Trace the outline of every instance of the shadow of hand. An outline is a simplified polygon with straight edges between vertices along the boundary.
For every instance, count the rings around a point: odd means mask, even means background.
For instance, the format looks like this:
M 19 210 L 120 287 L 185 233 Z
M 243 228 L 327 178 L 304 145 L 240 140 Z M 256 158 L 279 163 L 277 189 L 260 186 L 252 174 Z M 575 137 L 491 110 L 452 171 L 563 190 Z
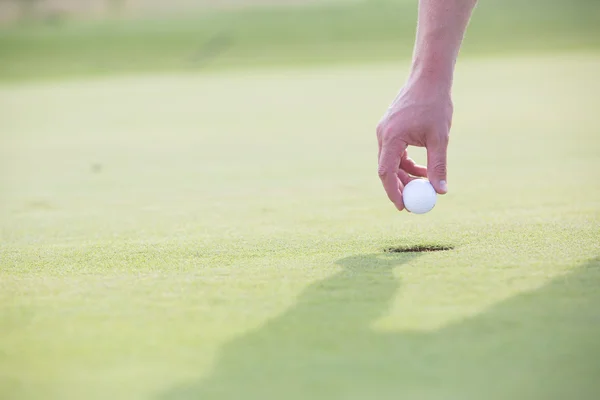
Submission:
M 363 373 L 371 369 L 387 351 L 379 345 L 376 334 L 368 326 L 387 311 L 389 304 L 398 288 L 398 281 L 393 275 L 393 269 L 414 259 L 419 254 L 369 254 L 343 258 L 335 263 L 343 268 L 328 278 L 310 285 L 298 297 L 297 303 L 283 314 L 267 322 L 260 328 L 226 345 L 211 376 L 199 384 L 169 393 L 166 399 L 304 399 L 316 396 L 320 393 L 327 398 L 343 398 L 328 392 L 332 382 L 338 387 L 354 390 Z
M 536 399 L 559 398 L 595 399 L 600 395 L 598 359 L 600 355 L 598 313 L 600 306 L 600 260 L 596 259 L 539 289 L 507 300 L 474 317 L 451 324 L 433 332 L 403 332 L 379 334 L 368 327 L 385 313 L 398 288 L 392 269 L 412 260 L 416 254 L 388 255 L 371 254 L 345 258 L 336 262 L 343 269 L 326 279 L 311 285 L 304 290 L 293 307 L 256 330 L 225 345 L 213 373 L 201 382 L 169 392 L 161 398 L 167 400 L 200 399 L 230 400 L 305 399 L 435 399 Z

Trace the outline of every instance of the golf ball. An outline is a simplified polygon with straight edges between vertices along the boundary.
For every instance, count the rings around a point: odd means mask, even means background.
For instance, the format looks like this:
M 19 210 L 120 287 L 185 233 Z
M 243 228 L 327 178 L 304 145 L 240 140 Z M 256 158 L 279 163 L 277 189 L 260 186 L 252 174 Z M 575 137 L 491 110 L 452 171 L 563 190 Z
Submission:
M 412 213 L 419 214 L 423 214 L 432 210 L 436 203 L 437 194 L 436 194 L 435 190 L 429 181 L 422 179 L 414 179 L 405 186 L 403 193 L 403 199 L 406 209 Z

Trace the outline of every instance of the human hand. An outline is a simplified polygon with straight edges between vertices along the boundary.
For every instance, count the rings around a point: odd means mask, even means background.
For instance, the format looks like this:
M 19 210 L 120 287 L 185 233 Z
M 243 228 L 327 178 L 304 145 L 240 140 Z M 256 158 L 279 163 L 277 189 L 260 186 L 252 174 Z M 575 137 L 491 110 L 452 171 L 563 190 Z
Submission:
M 447 193 L 447 150 L 453 110 L 450 92 L 450 84 L 444 84 L 425 79 L 410 80 L 402 89 L 377 126 L 376 130 L 379 148 L 378 161 L 378 173 L 388 197 L 400 212 L 404 209 L 402 194 L 405 185 L 417 177 L 427 177 L 439 195 Z M 416 164 L 407 154 L 408 145 L 427 148 L 427 167 Z

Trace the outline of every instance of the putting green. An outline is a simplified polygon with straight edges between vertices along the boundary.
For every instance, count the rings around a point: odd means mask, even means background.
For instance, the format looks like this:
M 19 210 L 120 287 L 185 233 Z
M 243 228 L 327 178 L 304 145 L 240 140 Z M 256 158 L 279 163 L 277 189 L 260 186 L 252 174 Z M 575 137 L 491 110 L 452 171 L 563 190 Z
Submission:
M 600 184 L 600 124 L 597 116 L 600 90 L 600 55 L 571 53 L 532 57 L 466 59 L 459 62 L 455 86 L 455 115 L 450 150 L 449 194 L 440 198 L 434 211 L 422 216 L 396 212 L 380 186 L 376 172 L 375 124 L 403 81 L 406 64 L 240 72 L 209 75 L 169 75 L 0 86 L 0 296 L 0 397 L 7 399 L 474 399 L 491 398 L 538 399 L 561 398 L 594 399 L 600 397 L 600 289 Z M 431 253 L 388 254 L 383 249 L 414 245 L 453 246 L 454 250 Z M 423 151 L 412 150 L 423 161 Z

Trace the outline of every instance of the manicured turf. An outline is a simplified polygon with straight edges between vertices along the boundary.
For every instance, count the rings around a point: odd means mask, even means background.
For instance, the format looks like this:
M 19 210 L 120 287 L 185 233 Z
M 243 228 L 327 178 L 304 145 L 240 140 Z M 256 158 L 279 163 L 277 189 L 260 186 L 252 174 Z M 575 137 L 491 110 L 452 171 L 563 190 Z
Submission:
M 0 398 L 7 399 L 489 399 L 597 399 L 600 395 L 600 243 L 599 128 L 600 56 L 590 53 L 549 55 L 460 60 L 455 85 L 456 113 L 450 150 L 450 190 L 431 213 L 421 216 L 397 213 L 384 194 L 377 177 L 374 126 L 405 75 L 407 65 L 338 66 L 189 76 L 169 75 L 0 86 L 0 330 Z M 428 245 L 455 247 L 445 252 L 389 254 L 385 248 Z

